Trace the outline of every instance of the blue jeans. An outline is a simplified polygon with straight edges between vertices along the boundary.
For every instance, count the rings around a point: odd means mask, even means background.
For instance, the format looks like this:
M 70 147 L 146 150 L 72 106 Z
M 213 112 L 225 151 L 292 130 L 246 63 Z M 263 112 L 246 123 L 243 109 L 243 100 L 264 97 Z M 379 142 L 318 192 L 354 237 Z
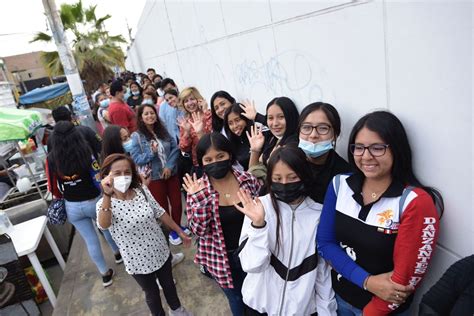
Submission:
M 108 270 L 102 251 L 99 238 L 96 231 L 94 224 L 96 221 L 96 203 L 100 197 L 98 197 L 93 199 L 79 202 L 65 201 L 65 205 L 67 214 L 68 221 L 75 227 L 86 243 L 89 255 L 101 274 L 104 275 Z M 119 248 L 113 240 L 108 230 L 104 230 L 103 235 L 114 253 L 119 253 Z
M 240 264 L 240 260 L 234 256 L 234 252 L 232 251 L 227 253 L 228 259 L 231 269 L 231 273 L 233 281 L 234 288 L 222 288 L 222 289 L 228 300 L 231 311 L 234 316 L 239 316 L 243 315 L 244 311 L 244 305 L 242 297 L 242 287 L 243 283 L 246 273 L 242 269 Z
M 353 306 L 336 294 L 337 310 L 337 315 L 340 316 L 361 316 L 363 311 Z M 410 309 L 407 309 L 407 310 L 401 313 L 394 315 L 401 316 L 410 316 Z

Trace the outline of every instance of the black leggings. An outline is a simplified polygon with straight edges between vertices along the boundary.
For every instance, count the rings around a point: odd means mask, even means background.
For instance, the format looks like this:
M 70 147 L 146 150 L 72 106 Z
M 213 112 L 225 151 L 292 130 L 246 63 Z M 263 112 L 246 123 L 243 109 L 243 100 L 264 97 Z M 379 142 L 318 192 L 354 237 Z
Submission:
M 162 267 L 158 270 L 149 274 L 132 274 L 133 277 L 141 287 L 144 292 L 145 292 L 146 302 L 153 316 L 164 316 L 165 312 L 162 306 L 160 296 L 160 291 L 156 281 L 157 277 L 163 289 L 164 295 L 169 306 L 173 310 L 178 309 L 181 305 L 180 301 L 177 294 L 176 287 L 173 280 L 171 261 L 171 255 Z

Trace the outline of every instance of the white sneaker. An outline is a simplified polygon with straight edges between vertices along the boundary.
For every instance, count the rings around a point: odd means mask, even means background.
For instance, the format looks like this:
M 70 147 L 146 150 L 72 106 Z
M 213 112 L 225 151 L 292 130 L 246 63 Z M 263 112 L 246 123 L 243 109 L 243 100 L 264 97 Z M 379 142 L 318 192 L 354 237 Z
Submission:
M 193 235 L 192 234 L 192 233 L 188 227 L 184 226 L 180 226 L 185 234 L 189 236 Z
M 176 232 L 172 231 L 171 231 L 169 235 L 169 242 L 173 245 L 178 245 L 182 244 L 182 240 Z
M 172 267 L 176 266 L 178 264 L 183 261 L 185 256 L 184 255 L 184 254 L 180 252 L 178 253 L 172 253 L 172 262 L 171 260 Z
M 193 316 L 193 314 L 185 309 L 183 306 L 180 306 L 178 309 L 174 310 L 169 309 L 169 315 L 172 316 Z
M 160 290 L 164 290 L 163 289 L 160 283 L 158 278 L 156 278 L 156 281 L 158 286 Z M 176 279 L 173 278 L 173 281 L 176 286 L 177 281 L 176 283 Z

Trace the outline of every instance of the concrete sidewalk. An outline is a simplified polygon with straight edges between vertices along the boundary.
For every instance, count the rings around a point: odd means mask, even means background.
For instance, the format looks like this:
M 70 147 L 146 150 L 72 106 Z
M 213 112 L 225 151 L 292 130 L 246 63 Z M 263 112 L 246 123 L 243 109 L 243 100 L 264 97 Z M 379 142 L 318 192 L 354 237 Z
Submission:
M 123 264 L 116 265 L 111 251 L 103 238 L 101 238 L 102 248 L 109 266 L 115 269 L 116 273 L 113 285 L 103 289 L 101 277 L 89 257 L 84 243 L 80 235 L 76 233 L 70 252 L 58 297 L 58 303 L 52 314 L 56 316 L 80 315 L 150 315 L 141 289 L 132 277 L 126 273 Z M 173 252 L 185 252 L 185 260 L 172 269 L 174 277 L 177 281 L 177 291 L 183 305 L 197 316 L 208 316 L 231 315 L 226 298 L 216 282 L 202 275 L 193 260 L 195 248 L 186 249 L 181 246 L 171 246 Z M 161 295 L 162 302 L 166 312 L 169 309 L 163 294 Z

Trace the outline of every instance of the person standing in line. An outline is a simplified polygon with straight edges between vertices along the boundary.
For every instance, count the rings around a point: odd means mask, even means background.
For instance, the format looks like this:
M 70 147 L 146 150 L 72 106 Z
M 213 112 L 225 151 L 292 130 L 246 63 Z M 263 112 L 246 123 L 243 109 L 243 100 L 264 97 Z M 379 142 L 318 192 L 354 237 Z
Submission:
M 211 98 L 212 126 L 212 130 L 215 132 L 219 132 L 226 136 L 225 126 L 224 121 L 224 117 L 225 111 L 233 104 L 237 101 L 226 91 L 221 90 L 214 93 Z M 243 111 L 243 116 L 249 120 L 257 122 L 263 125 L 267 124 L 265 116 L 257 112 L 254 103 L 246 100 L 239 104 Z
M 286 97 L 278 97 L 271 100 L 268 104 L 266 110 L 266 124 L 269 128 L 269 132 L 264 132 L 260 129 L 254 128 L 250 134 L 248 135 L 251 147 L 250 166 L 256 165 L 259 163 L 266 165 L 271 152 L 279 146 L 285 145 L 289 143 L 297 143 L 297 129 L 299 117 L 299 114 L 295 104 L 292 100 Z
M 410 305 L 413 300 L 413 292 L 423 278 L 429 266 L 439 233 L 439 220 L 444 208 L 442 198 L 437 190 L 422 185 L 415 175 L 412 165 L 411 150 L 406 132 L 400 120 L 392 113 L 385 111 L 375 111 L 364 116 L 355 124 L 349 137 L 348 154 L 349 162 L 356 172 L 335 176 L 327 190 L 320 223 L 316 238 L 319 255 L 331 263 L 333 287 L 335 291 L 338 308 L 338 315 L 410 315 Z
M 179 101 L 178 97 L 179 95 L 177 90 L 173 88 L 165 91 L 164 96 L 166 101 L 161 104 L 159 108 L 159 116 L 166 128 L 171 137 L 173 137 L 178 143 L 179 139 L 179 130 L 178 121 L 184 114 L 182 110 L 178 106 Z
M 52 116 L 56 124 L 62 121 L 70 122 L 77 127 L 77 129 L 82 135 L 92 150 L 94 156 L 97 160 L 101 151 L 101 137 L 89 127 L 84 125 L 77 125 L 76 126 L 77 122 L 73 120 L 72 114 L 67 106 L 60 106 L 52 111 Z M 48 137 L 47 144 L 48 153 L 53 149 L 53 143 L 54 133 Z
M 112 97 L 109 107 L 108 113 L 111 124 L 118 125 L 127 128 L 131 134 L 136 130 L 136 119 L 135 114 L 130 108 L 124 101 L 124 89 L 120 80 L 112 82 L 110 89 L 110 93 Z
M 255 123 L 244 116 L 244 111 L 242 108 L 240 103 L 234 103 L 225 111 L 224 118 L 224 127 L 225 135 L 231 142 L 234 148 L 234 152 L 236 156 L 236 160 L 244 170 L 248 170 L 250 155 L 250 145 L 246 133 L 251 131 L 251 128 Z
M 179 120 L 178 124 L 180 129 L 179 146 L 182 151 L 192 156 L 193 166 L 191 172 L 196 173 L 199 178 L 202 174 L 202 169 L 198 162 L 196 154 L 196 148 L 200 138 L 204 135 L 210 133 L 212 129 L 212 114 L 207 108 L 207 103 L 199 92 L 195 87 L 190 87 L 182 90 L 179 96 L 180 106 L 184 113 L 184 117 Z
M 195 259 L 196 263 L 204 266 L 223 290 L 229 302 L 230 308 L 234 316 L 239 316 L 243 314 L 244 305 L 242 299 L 242 284 L 245 276 L 237 256 L 237 250 L 239 246 L 239 238 L 245 216 L 235 208 L 234 203 L 238 200 L 237 193 L 240 188 L 247 190 L 252 197 L 257 197 L 260 187 L 258 181 L 250 174 L 233 167 L 235 159 L 230 141 L 222 134 L 214 132 L 203 136 L 196 147 L 197 160 L 203 169 L 203 176 L 199 180 L 195 174 L 185 176 L 183 186 L 187 193 L 187 213 L 190 230 L 198 237 L 198 247 Z
M 109 120 L 108 109 L 110 102 L 110 98 L 107 97 L 104 92 L 104 94 L 98 94 L 97 97 L 97 101 L 96 103 L 98 107 L 97 108 L 97 119 L 102 129 L 102 134 L 105 129 L 106 129 L 110 122 Z
M 243 300 L 247 307 L 244 315 L 336 315 L 337 306 L 331 282 L 330 267 L 325 260 L 317 255 L 315 235 L 317 231 L 322 208 L 322 204 L 313 201 L 309 196 L 312 183 L 311 178 L 306 176 L 309 166 L 304 153 L 299 148 L 285 146 L 275 150 L 269 158 L 267 181 L 270 193 L 254 200 L 247 191 L 240 190 L 238 196 L 242 206 L 235 204 L 236 209 L 246 214 L 240 238 L 241 251 L 239 255 L 243 270 L 247 273 L 242 289 Z
M 156 279 L 158 279 L 169 307 L 169 315 L 176 316 L 184 316 L 193 315 L 181 305 L 173 279 L 170 251 L 158 220 L 162 222 L 174 231 L 178 231 L 186 247 L 191 246 L 191 240 L 171 218 L 157 202 L 146 186 L 142 185 L 132 158 L 123 154 L 112 154 L 104 160 L 101 170 L 101 183 L 105 195 L 96 203 L 97 221 L 99 228 L 109 230 L 122 252 L 126 270 L 136 281 L 145 293 L 146 301 L 152 315 L 164 316 L 165 312 L 161 303 L 159 288 Z
M 93 223 L 96 219 L 95 205 L 102 194 L 94 176 L 98 173 L 98 164 L 89 145 L 78 128 L 68 121 L 60 121 L 55 126 L 51 141 L 52 145 L 46 161 L 49 191 L 56 197 L 62 196 L 58 186 L 62 188 L 62 195 L 65 200 L 65 206 L 68 220 L 76 229 L 84 240 L 90 257 L 101 274 L 104 287 L 111 285 L 113 281 L 114 270 L 107 267 L 101 248 L 100 242 Z M 103 235 L 114 253 L 116 263 L 121 263 L 122 259 L 118 248 L 107 229 Z
M 182 210 L 180 184 L 177 174 L 177 160 L 179 152 L 176 142 L 168 133 L 158 117 L 156 109 L 153 105 L 143 105 L 138 108 L 137 114 L 138 118 L 138 130 L 131 135 L 132 143 L 130 154 L 134 161 L 140 168 L 151 168 L 151 181 L 148 186 L 154 197 L 171 216 L 176 223 L 181 224 Z M 169 235 L 169 240 L 171 244 L 178 245 L 182 243 L 177 231 L 171 231 Z M 183 229 L 190 233 L 188 229 L 183 227 Z M 169 203 L 171 206 L 171 211 L 169 208 Z
M 311 187 L 310 195 L 313 200 L 319 203 L 323 203 L 327 188 L 333 177 L 338 174 L 350 172 L 352 169 L 348 163 L 335 152 L 337 138 L 339 137 L 341 130 L 341 123 L 339 115 L 337 111 L 331 104 L 320 102 L 315 102 L 305 107 L 300 114 L 298 127 L 299 135 L 299 141 L 298 145 L 306 154 L 312 174 L 313 184 Z
M 129 84 L 131 95 L 127 100 L 126 99 L 128 105 L 129 105 L 132 110 L 135 110 L 135 108 L 142 104 L 143 98 L 142 93 L 142 89 L 140 85 L 136 82 L 134 81 Z

